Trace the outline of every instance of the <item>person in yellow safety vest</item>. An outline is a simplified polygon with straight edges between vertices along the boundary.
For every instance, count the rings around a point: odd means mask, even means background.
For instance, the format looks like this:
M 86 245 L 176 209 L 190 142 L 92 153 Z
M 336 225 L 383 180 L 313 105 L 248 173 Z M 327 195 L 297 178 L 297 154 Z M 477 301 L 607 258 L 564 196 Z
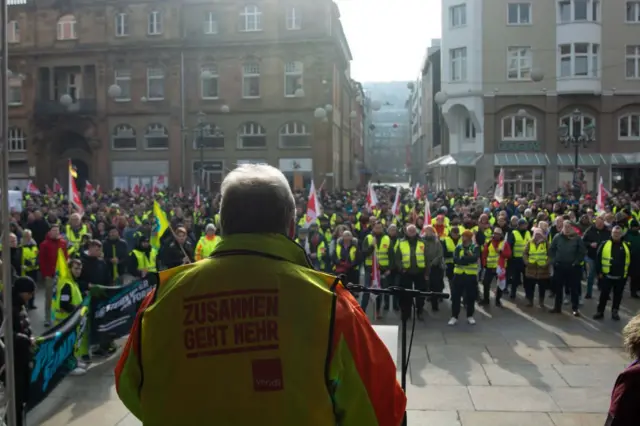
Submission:
M 620 318 L 618 311 L 622 300 L 625 285 L 629 274 L 629 270 L 631 262 L 631 251 L 626 242 L 622 241 L 623 231 L 620 226 L 613 226 L 611 233 L 611 239 L 603 243 L 598 250 L 596 262 L 596 270 L 601 281 L 601 291 L 597 311 L 593 318 L 598 320 L 604 318 L 604 311 L 611 292 L 613 291 L 613 298 L 611 310 L 612 319 L 619 322 Z
M 156 260 L 157 254 L 156 250 L 150 246 L 149 239 L 145 236 L 141 236 L 136 247 L 129 256 L 129 265 L 128 272 L 135 277 L 143 278 L 147 276 L 147 274 L 157 272 L 157 264 Z
M 38 282 L 38 272 L 39 268 L 38 261 L 38 256 L 39 252 L 38 245 L 32 237 L 32 233 L 30 229 L 25 229 L 22 234 L 22 239 L 21 243 L 22 251 L 21 261 L 22 265 L 21 271 L 23 276 L 29 276 L 34 282 Z M 27 308 L 30 310 L 36 309 L 34 302 L 35 298 L 32 298 L 27 304 Z
M 496 307 L 502 307 L 501 299 L 503 294 L 504 285 L 506 284 L 506 269 L 511 253 L 511 249 L 508 243 L 504 239 L 504 234 L 502 229 L 496 226 L 491 238 L 487 239 L 482 250 L 482 265 L 484 272 L 482 279 L 483 292 L 483 296 L 480 301 L 480 305 L 486 306 L 490 306 L 490 291 L 493 280 L 497 280 L 495 303 Z
M 195 253 L 195 260 L 197 261 L 201 260 L 210 256 L 218 242 L 218 238 L 216 235 L 216 228 L 214 224 L 210 223 L 206 225 L 205 231 L 205 235 L 201 237 L 196 246 Z
M 398 228 L 395 224 L 391 224 L 387 229 L 387 234 L 390 240 L 389 265 L 390 273 L 387 279 L 388 286 L 396 286 L 398 281 L 398 269 L 395 260 L 396 255 L 395 254 L 398 249 L 400 238 L 398 235 Z M 394 312 L 400 310 L 398 297 L 393 297 L 392 303 Z M 391 301 L 391 296 L 385 294 L 384 301 L 384 306 L 388 306 Z
M 374 251 L 375 251 L 379 268 L 380 282 L 376 284 L 382 288 L 387 288 L 388 284 L 387 279 L 390 274 L 390 259 L 393 259 L 393 250 L 390 237 L 384 234 L 382 222 L 378 220 L 373 223 L 372 232 L 364 238 L 362 249 L 362 254 L 364 258 L 364 287 L 370 288 L 372 280 Z M 370 297 L 370 293 L 363 293 L 361 303 L 362 310 L 366 313 Z M 381 318 L 381 309 L 382 303 L 376 303 L 376 318 Z M 388 298 L 384 307 L 385 312 L 389 310 L 389 301 Z
M 71 259 L 68 264 L 71 277 L 60 277 L 56 285 L 56 296 L 54 302 L 54 325 L 58 325 L 71 315 L 83 302 L 83 295 L 76 280 L 79 278 L 82 272 L 82 262 L 78 259 Z M 82 375 L 87 373 L 87 364 L 81 360 L 81 356 L 88 355 L 88 343 L 85 338 L 78 346 L 75 354 L 77 359 L 77 367 L 70 373 L 73 375 Z
M 508 235 L 507 241 L 512 249 L 512 256 L 508 263 L 507 278 L 508 291 L 504 292 L 509 295 L 511 300 L 516 299 L 517 290 L 518 286 L 523 283 L 523 275 L 525 271 L 525 266 L 522 258 L 523 256 L 525 245 L 531 238 L 531 234 L 528 230 L 528 224 L 526 219 L 517 219 L 517 228 L 511 231 Z
M 325 272 L 329 272 L 328 267 L 330 264 L 330 258 L 329 247 L 328 245 L 319 231 L 317 226 L 312 225 L 310 229 L 310 236 L 308 237 L 309 245 L 309 256 L 314 267 L 317 270 Z
M 460 241 L 460 232 L 458 227 L 456 225 L 450 229 L 449 234 L 443 241 L 445 268 L 445 273 L 450 285 L 453 280 L 454 276 L 454 272 L 453 259 L 455 248 Z
M 543 230 L 539 228 L 533 228 L 533 239 L 526 244 L 523 255 L 523 260 L 526 267 L 524 287 L 527 300 L 527 307 L 533 307 L 533 303 L 536 283 L 538 287 L 538 300 L 540 309 L 545 307 L 544 302 L 546 290 L 549 286 L 550 274 L 549 256 L 548 255 L 549 245 Z
M 452 316 L 447 325 L 453 326 L 457 324 L 461 306 L 461 300 L 463 297 L 466 309 L 467 321 L 470 325 L 475 325 L 476 322 L 473 316 L 475 312 L 475 302 L 477 297 L 478 285 L 478 261 L 480 258 L 480 250 L 478 246 L 473 243 L 473 232 L 469 230 L 465 230 L 462 234 L 462 241 L 456 247 L 454 251 L 454 277 L 451 287 L 452 309 Z
M 344 230 L 341 237 L 337 239 L 335 246 L 335 250 L 332 255 L 332 262 L 336 274 L 338 275 L 345 274 L 349 283 L 359 283 L 360 268 L 361 260 L 361 255 L 358 249 L 358 244 L 351 231 Z
M 79 257 L 79 248 L 81 244 L 82 235 L 86 234 L 90 234 L 90 230 L 87 227 L 87 225 L 81 223 L 81 216 L 77 213 L 73 213 L 70 217 L 68 223 L 65 228 L 65 235 L 67 240 L 69 244 L 68 248 L 68 252 L 69 256 L 75 255 L 75 257 Z
M 282 172 L 268 165 L 243 165 L 227 174 L 222 184 L 221 220 L 222 238 L 209 259 L 161 272 L 159 284 L 143 302 L 124 350 L 115 371 L 117 393 L 127 408 L 145 425 L 164 426 L 197 426 L 215 422 L 220 425 L 321 426 L 336 424 L 343 426 L 399 426 L 404 416 L 406 398 L 397 382 L 394 362 L 354 298 L 337 277 L 314 270 L 303 250 L 291 241 L 296 227 L 294 197 Z
M 399 285 L 404 288 L 410 288 L 415 287 L 416 290 L 427 291 L 427 278 L 426 245 L 418 236 L 416 225 L 409 224 L 407 227 L 404 239 L 401 239 L 395 252 L 395 260 L 396 266 L 400 272 Z M 410 300 L 403 298 L 400 302 L 401 315 L 408 319 L 411 315 L 412 304 Z M 423 297 L 416 299 L 417 315 L 418 320 L 422 320 L 425 301 Z

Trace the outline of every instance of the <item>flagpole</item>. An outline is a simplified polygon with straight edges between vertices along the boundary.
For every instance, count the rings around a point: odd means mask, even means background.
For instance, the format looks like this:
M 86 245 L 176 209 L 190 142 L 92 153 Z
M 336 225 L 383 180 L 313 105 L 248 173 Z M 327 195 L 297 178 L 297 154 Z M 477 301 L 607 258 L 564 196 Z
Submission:
M 2 23 L 1 47 L 2 55 L 1 61 L 3 69 L 1 73 L 0 92 L 2 96 L 0 108 L 0 136 L 2 155 L 2 175 L 0 184 L 2 192 L 2 205 L 0 209 L 2 221 L 2 244 L 5 249 L 2 252 L 3 270 L 2 274 L 4 306 L 3 312 L 5 357 L 5 397 L 7 421 L 7 426 L 15 426 L 17 422 L 16 413 L 14 362 L 14 357 L 12 289 L 12 273 L 10 251 L 10 236 L 9 183 L 9 150 L 7 137 L 8 133 L 8 66 L 7 23 L 7 0 L 1 0 L 0 6 Z

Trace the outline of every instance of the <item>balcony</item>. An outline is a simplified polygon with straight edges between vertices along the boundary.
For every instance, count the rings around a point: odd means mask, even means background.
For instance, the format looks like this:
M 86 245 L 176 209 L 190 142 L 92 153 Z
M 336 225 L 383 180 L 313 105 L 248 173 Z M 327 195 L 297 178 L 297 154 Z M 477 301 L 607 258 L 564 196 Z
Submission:
M 97 112 L 97 103 L 96 99 L 79 99 L 67 106 L 63 105 L 60 101 L 48 100 L 36 100 L 34 109 L 35 115 L 41 117 L 46 116 L 69 115 L 95 115 Z

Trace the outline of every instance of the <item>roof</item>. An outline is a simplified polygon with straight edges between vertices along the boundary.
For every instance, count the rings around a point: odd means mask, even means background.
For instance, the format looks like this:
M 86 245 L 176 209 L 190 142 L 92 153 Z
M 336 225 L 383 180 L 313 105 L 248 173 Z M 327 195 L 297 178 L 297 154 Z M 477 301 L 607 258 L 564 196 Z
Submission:
M 578 165 L 581 166 L 591 167 L 592 166 L 597 166 L 601 164 L 606 164 L 606 162 L 601 154 L 578 154 Z M 557 162 L 558 166 L 575 166 L 575 154 L 557 154 Z
M 610 164 L 613 165 L 640 165 L 640 153 L 615 153 L 611 155 L 611 159 Z
M 445 155 L 434 160 L 428 163 L 428 166 L 436 167 L 437 166 L 457 165 L 462 167 L 469 166 L 474 166 L 477 162 L 482 156 L 482 154 L 474 153 L 459 153 L 457 154 Z
M 549 159 L 547 155 L 540 153 L 499 153 L 494 155 L 494 162 L 495 166 L 545 166 L 549 164 Z

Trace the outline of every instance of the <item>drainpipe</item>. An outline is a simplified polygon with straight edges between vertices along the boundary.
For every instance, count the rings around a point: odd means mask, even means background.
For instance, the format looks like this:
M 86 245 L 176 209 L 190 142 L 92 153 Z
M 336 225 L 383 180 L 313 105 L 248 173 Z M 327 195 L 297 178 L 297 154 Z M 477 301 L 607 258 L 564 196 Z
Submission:
M 180 130 L 181 152 L 181 186 L 184 190 L 185 185 L 186 169 L 186 135 L 185 131 L 186 126 L 185 119 L 185 91 L 184 60 L 184 52 L 182 49 L 180 60 Z

